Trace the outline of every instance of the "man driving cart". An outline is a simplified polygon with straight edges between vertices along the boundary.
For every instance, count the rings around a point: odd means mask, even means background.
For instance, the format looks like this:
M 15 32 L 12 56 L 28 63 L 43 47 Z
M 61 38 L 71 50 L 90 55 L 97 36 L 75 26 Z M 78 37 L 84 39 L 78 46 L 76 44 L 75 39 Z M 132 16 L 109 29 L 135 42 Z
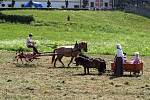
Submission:
M 37 43 L 32 40 L 32 36 L 33 36 L 31 32 L 27 38 L 26 43 L 26 45 L 28 48 L 32 48 L 33 49 L 33 53 L 34 55 L 39 54 L 40 54 L 37 49 L 35 45 Z

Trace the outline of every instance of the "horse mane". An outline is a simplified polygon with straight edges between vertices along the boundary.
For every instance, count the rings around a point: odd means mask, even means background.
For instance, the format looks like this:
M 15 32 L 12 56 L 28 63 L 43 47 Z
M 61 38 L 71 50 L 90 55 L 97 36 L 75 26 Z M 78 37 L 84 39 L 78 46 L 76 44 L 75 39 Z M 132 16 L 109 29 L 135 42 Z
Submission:
M 91 61 L 87 58 L 80 56 L 79 56 L 75 58 L 75 61 L 81 63 L 79 64 L 87 63 L 88 60 L 88 62 Z
M 87 56 L 81 53 L 81 54 L 78 55 L 81 57 L 86 58 L 92 60 L 93 58 Z
M 74 46 L 74 49 L 77 49 L 81 51 L 82 48 L 86 53 L 87 51 L 87 43 L 82 41 L 83 42 L 77 43 L 77 40 Z

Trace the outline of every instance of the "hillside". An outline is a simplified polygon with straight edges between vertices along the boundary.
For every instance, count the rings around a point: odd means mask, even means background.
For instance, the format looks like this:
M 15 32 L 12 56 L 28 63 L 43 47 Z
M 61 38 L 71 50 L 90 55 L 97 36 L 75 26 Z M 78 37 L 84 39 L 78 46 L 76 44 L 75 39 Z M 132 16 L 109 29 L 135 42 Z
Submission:
M 4 50 L 14 50 L 18 48 L 20 46 L 24 47 L 25 40 L 28 35 L 28 33 L 32 32 L 38 44 L 38 48 L 42 51 L 52 51 L 54 45 L 65 45 L 74 44 L 76 40 L 77 41 L 87 41 L 88 43 L 88 53 L 112 54 L 116 53 L 115 52 L 115 44 L 117 43 L 121 43 L 123 47 L 124 52 L 128 52 L 126 53 L 130 55 L 135 51 L 139 51 L 142 55 L 150 55 L 150 39 L 149 41 L 150 33 L 150 27 L 149 29 L 150 24 L 150 20 L 147 18 L 140 16 L 132 14 L 116 11 L 60 11 L 47 11 L 41 10 L 43 11 L 37 10 L 13 10 L 11 11 L 2 11 L 3 14 L 14 15 L 31 15 L 34 17 L 35 21 L 30 24 L 31 25 L 26 24 L 3 22 L 1 20 L 0 29 L 0 49 Z M 70 21 L 67 21 L 67 16 L 69 15 L 70 17 Z

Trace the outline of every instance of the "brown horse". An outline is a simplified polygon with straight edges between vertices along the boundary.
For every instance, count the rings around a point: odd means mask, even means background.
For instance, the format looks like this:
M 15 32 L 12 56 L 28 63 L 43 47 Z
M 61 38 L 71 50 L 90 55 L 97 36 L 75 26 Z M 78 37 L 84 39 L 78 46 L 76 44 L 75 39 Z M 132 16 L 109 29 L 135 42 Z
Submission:
M 84 55 L 80 56 L 79 56 L 75 58 L 76 66 L 81 65 L 84 67 L 84 74 L 86 74 L 86 69 L 88 74 L 89 74 L 89 68 L 97 68 L 100 75 L 103 73 L 105 73 L 106 68 L 106 64 L 105 60 L 104 60 L 100 58 L 90 58 Z
M 85 42 L 77 43 L 76 41 L 76 45 L 75 43 L 74 48 L 59 47 L 59 48 L 54 49 L 54 51 L 52 52 L 57 53 L 57 57 L 55 58 L 56 55 L 53 55 L 52 58 L 52 64 L 54 61 L 54 67 L 56 67 L 56 61 L 58 60 L 63 64 L 61 65 L 65 66 L 63 62 L 60 60 L 64 57 L 63 56 L 67 57 L 71 57 L 71 59 L 68 65 L 69 68 L 69 66 L 75 57 L 77 57 L 77 55 L 81 53 L 81 50 L 85 50 L 83 51 L 87 52 L 87 43 Z

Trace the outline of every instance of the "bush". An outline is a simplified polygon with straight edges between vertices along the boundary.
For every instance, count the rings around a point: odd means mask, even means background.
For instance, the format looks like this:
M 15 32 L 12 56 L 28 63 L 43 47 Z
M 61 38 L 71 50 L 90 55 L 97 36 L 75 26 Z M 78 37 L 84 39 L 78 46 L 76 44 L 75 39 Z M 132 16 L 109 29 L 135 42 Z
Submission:
M 8 4 L 8 7 L 12 7 L 12 5 L 10 4 Z
M 0 13 L 0 20 L 7 22 L 16 23 L 30 24 L 33 20 L 34 22 L 34 20 L 33 16 L 17 15 L 7 15 Z
M 21 4 L 22 9 L 24 6 L 24 4 Z
M 5 4 L 2 4 L 2 7 L 5 7 Z

